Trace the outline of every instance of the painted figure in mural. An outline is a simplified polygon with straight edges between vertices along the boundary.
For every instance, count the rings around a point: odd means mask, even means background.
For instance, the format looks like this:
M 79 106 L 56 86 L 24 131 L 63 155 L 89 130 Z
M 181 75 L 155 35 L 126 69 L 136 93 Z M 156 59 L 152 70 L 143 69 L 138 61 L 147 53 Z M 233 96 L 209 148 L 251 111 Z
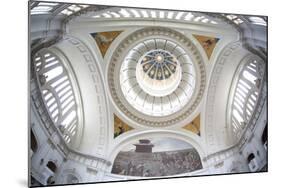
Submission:
M 214 38 L 206 40 L 203 42 L 203 46 L 205 49 L 209 49 L 212 45 L 217 43 L 219 39 L 217 38 Z
M 105 36 L 100 33 L 94 33 L 93 36 L 99 44 L 104 46 L 110 44 L 113 40 L 113 38 L 110 38 Z
M 114 136 L 114 138 L 120 135 L 125 132 L 125 129 L 121 123 L 118 125 L 118 129 L 119 130 L 115 131 Z
M 125 130 L 122 124 L 120 124 L 118 128 L 119 128 L 119 135 L 125 132 Z

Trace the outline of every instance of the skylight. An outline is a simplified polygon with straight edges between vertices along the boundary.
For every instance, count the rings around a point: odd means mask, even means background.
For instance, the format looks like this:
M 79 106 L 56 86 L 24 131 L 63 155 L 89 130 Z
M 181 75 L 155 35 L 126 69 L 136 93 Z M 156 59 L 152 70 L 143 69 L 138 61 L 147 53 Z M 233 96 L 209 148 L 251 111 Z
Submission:
M 253 21 L 251 22 L 257 25 L 261 25 L 266 26 L 267 24 L 265 20 L 263 18 L 259 17 L 250 17 L 250 19 L 249 17 L 250 21 Z
M 181 18 L 181 17 L 184 13 L 185 12 L 180 12 L 176 15 L 175 19 L 177 19 L 177 20 Z
M 141 17 L 139 13 L 134 9 L 130 9 L 131 11 L 132 13 L 133 11 L 134 16 L 137 18 Z
M 191 13 L 188 13 L 185 17 L 184 19 L 189 21 L 190 20 L 195 16 Z
M 41 2 L 31 10 L 31 15 L 36 14 L 47 14 L 51 12 L 55 7 L 59 5 L 59 3 L 53 3 L 45 2 Z
M 129 17 L 130 15 L 127 10 L 122 8 L 119 12 L 119 13 L 125 17 Z

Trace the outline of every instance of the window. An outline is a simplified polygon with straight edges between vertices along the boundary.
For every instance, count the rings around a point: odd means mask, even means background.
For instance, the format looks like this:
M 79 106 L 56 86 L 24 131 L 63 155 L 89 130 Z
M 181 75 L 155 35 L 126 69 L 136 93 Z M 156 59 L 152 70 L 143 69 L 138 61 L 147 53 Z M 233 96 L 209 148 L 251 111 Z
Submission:
M 247 162 L 249 167 L 252 172 L 257 170 L 258 168 L 257 162 L 255 158 L 255 156 L 252 152 L 251 154 L 249 154 L 247 158 Z
M 180 12 L 161 10 L 146 9 L 126 8 L 122 8 L 118 10 L 110 9 L 109 8 L 107 12 L 102 11 L 98 11 L 94 13 L 96 14 L 91 17 L 96 18 L 109 19 L 124 18 L 142 18 L 169 19 L 180 20 L 185 21 L 200 22 L 204 24 L 217 24 L 219 23 L 213 19 L 215 18 L 203 16 L 199 13 L 195 15 L 193 13 L 189 12 Z M 63 14 L 71 15 L 72 13 L 72 9 L 71 11 L 69 8 L 65 10 L 64 9 Z M 236 22 L 243 22 L 242 20 L 238 19 L 237 18 Z
M 51 12 L 53 10 L 60 4 L 58 3 L 45 2 L 42 2 L 38 3 L 38 5 L 31 9 L 31 15 L 40 14 L 47 14 Z
M 77 131 L 77 127 L 79 123 L 77 111 L 78 109 L 75 94 L 74 96 L 73 86 L 65 66 L 60 58 L 56 55 L 48 50 L 42 50 L 36 54 L 34 60 L 35 70 L 41 91 L 44 102 L 50 116 L 54 123 L 59 129 L 63 137 L 68 144 L 75 135 Z
M 68 16 L 69 16 L 79 11 L 88 7 L 90 6 L 88 5 L 72 5 L 68 7 L 61 11 L 60 14 L 62 14 Z
M 51 185 L 55 184 L 55 180 L 54 176 L 50 176 L 47 180 L 47 184 L 50 185 Z
M 56 173 L 57 167 L 55 163 L 51 161 L 49 161 L 46 166 L 54 173 Z
M 138 11 L 137 11 L 134 9 L 130 9 L 134 16 L 134 17 L 138 18 L 141 17 L 141 16 Z
M 119 13 L 124 17 L 129 17 L 130 16 L 130 12 L 129 14 L 128 11 L 125 10 L 127 9 L 121 9 Z
M 232 131 L 238 139 L 239 139 L 243 131 L 247 126 L 251 119 L 255 111 L 255 108 L 258 102 L 259 96 L 261 92 L 261 87 L 264 71 L 264 66 L 262 62 L 257 60 L 253 58 L 241 65 L 242 67 L 237 75 L 237 79 L 236 84 L 234 88 L 233 98 L 229 100 L 231 100 L 231 107 L 230 105 L 231 110 L 230 119 L 229 119 L 232 129 Z
M 253 153 L 252 153 L 248 156 L 247 161 L 249 165 L 251 162 L 255 157 Z
M 236 19 L 238 17 L 235 15 L 227 15 L 226 17 L 230 20 Z
M 175 18 L 175 19 L 179 20 L 182 16 L 184 13 L 185 12 L 181 12 L 177 13 L 177 14 Z
M 249 19 L 253 24 L 266 26 L 267 24 L 265 20 L 263 18 L 259 17 L 250 17 Z

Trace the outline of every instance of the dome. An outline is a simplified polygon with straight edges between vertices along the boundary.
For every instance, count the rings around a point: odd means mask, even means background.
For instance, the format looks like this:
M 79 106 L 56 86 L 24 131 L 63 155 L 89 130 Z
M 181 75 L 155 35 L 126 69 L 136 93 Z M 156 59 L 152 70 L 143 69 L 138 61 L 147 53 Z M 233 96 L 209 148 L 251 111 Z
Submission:
M 134 107 L 137 110 L 148 115 L 157 116 L 162 116 L 169 115 L 177 111 L 189 102 L 195 89 L 196 79 L 195 69 L 191 58 L 185 53 L 184 49 L 171 40 L 163 38 L 154 38 L 152 39 L 148 39 L 140 42 L 132 48 L 124 59 L 120 71 L 120 83 L 122 91 L 128 103 Z M 144 98 L 139 98 L 137 94 L 141 92 L 144 96 Z M 177 103 L 172 104 L 167 101 L 175 99 Z M 135 58 L 137 62 L 129 61 Z M 171 105 L 175 107 L 171 110 Z M 147 46 L 152 46 L 149 48 L 145 47 Z
M 114 72 L 109 72 L 109 78 L 116 74 L 119 79 L 111 83 L 114 79 L 109 79 L 109 85 L 113 95 L 113 100 L 118 104 L 121 111 L 123 105 L 132 109 L 123 111 L 128 114 L 127 117 L 132 117 L 133 121 L 138 121 L 149 126 L 153 125 L 168 125 L 180 120 L 176 116 L 190 114 L 195 108 L 200 101 L 199 99 L 204 88 L 204 68 L 203 63 L 198 51 L 188 38 L 176 32 L 166 28 L 155 29 L 150 27 L 149 29 L 141 30 L 134 32 L 130 37 L 123 41 L 123 45 L 131 41 L 131 44 L 126 48 L 130 50 L 123 50 L 122 45 L 115 51 L 121 53 L 115 56 L 120 58 L 114 58 L 109 66 L 109 70 L 114 70 Z M 143 114 L 147 117 L 142 122 Z M 113 65 L 117 59 L 116 66 Z M 147 33 L 151 33 L 148 38 Z M 135 37 L 135 41 L 130 39 Z M 131 115 L 131 110 L 135 113 Z

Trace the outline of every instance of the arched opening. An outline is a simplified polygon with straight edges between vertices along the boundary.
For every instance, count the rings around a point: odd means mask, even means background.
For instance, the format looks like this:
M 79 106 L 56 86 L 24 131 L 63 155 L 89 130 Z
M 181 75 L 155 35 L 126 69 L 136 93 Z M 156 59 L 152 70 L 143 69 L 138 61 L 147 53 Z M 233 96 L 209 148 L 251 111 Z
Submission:
M 248 155 L 247 159 L 248 165 L 250 169 L 252 172 L 257 170 L 258 167 L 255 159 L 255 155 L 252 153 Z
M 50 185 L 51 185 L 55 184 L 55 180 L 54 176 L 50 176 L 47 180 L 47 184 Z
M 255 157 L 253 153 L 252 153 L 248 156 L 247 160 L 249 165 L 251 162 Z
M 31 130 L 31 148 L 34 154 L 37 150 L 38 148 L 38 146 L 37 140 L 34 134 L 33 130 Z
M 232 82 L 233 88 L 233 95 L 230 95 L 230 102 L 229 108 L 231 113 L 228 121 L 230 121 L 232 131 L 236 138 L 240 139 L 240 138 L 247 127 L 248 122 L 255 113 L 255 106 L 258 105 L 259 98 L 261 97 L 261 87 L 264 81 L 265 67 L 264 62 L 256 56 L 251 57 L 249 55 L 247 58 L 243 59 L 242 63 L 238 68 L 235 77 L 238 79 Z
M 262 142 L 266 150 L 267 150 L 268 138 L 268 129 L 267 125 L 268 125 L 266 122 L 266 125 L 263 131 L 262 138 Z
M 68 65 L 63 63 L 63 61 L 58 54 L 48 49 L 43 49 L 36 53 L 33 59 L 35 69 L 35 73 L 39 82 L 40 87 L 39 87 L 45 106 L 48 111 L 51 118 L 56 126 L 61 126 L 65 129 L 62 133 L 62 135 L 67 144 L 71 144 L 75 142 L 76 137 L 78 130 L 78 124 L 80 125 L 81 118 L 78 115 L 82 109 L 78 108 L 79 98 L 78 99 L 79 93 L 76 94 L 75 85 L 75 80 L 71 78 L 71 71 L 67 71 Z
M 55 163 L 51 161 L 49 161 L 46 166 L 54 173 L 56 173 L 57 167 Z

